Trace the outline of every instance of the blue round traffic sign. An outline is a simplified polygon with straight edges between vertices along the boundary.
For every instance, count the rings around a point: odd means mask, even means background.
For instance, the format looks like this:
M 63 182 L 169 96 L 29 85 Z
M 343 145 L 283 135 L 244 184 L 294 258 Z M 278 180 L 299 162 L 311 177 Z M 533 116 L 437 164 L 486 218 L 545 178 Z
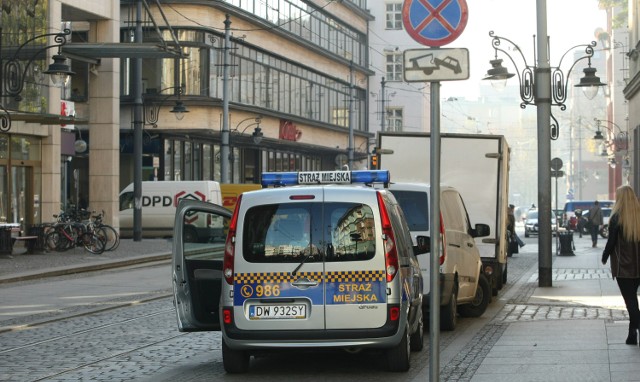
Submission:
M 468 8 L 465 0 L 404 0 L 402 15 L 404 27 L 412 38 L 421 44 L 432 47 L 437 47 L 445 45 L 455 40 L 462 32 L 466 26 L 468 18 Z

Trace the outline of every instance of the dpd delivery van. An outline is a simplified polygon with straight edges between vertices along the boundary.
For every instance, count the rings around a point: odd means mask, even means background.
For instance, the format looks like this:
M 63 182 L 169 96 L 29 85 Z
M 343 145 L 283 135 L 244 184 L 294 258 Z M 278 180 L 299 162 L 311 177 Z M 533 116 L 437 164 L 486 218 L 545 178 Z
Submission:
M 220 184 L 214 181 L 142 181 L 142 237 L 169 237 L 173 235 L 173 228 L 177 205 L 181 199 L 197 200 L 222 205 L 222 196 Z M 133 219 L 135 202 L 134 197 L 134 186 L 132 182 L 120 194 L 119 198 L 120 214 L 120 233 L 122 237 L 133 237 Z M 198 238 L 212 235 L 217 230 L 219 235 L 224 235 L 222 222 L 203 221 L 195 214 L 193 219 L 186 223 L 190 226 L 184 229 L 190 233 L 189 240 L 198 242 Z

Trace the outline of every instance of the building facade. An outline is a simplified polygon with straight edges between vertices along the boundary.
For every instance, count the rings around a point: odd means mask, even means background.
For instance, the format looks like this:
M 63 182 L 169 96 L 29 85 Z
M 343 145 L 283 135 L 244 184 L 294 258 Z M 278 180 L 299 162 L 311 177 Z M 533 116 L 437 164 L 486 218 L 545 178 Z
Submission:
M 365 167 L 370 137 L 367 98 L 369 83 L 368 23 L 373 19 L 365 0 L 327 1 L 284 0 L 276 2 L 233 0 L 226 1 L 164 2 L 145 8 L 139 0 L 124 0 L 117 2 L 66 0 L 33 3 L 26 1 L 2 1 L 2 60 L 28 38 L 70 29 L 69 41 L 58 49 L 42 49 L 33 64 L 22 58 L 21 65 L 30 67 L 21 102 L 2 95 L 2 106 L 12 118 L 11 130 L 0 135 L 0 221 L 28 225 L 49 221 L 62 209 L 79 205 L 106 212 L 106 221 L 118 227 L 118 192 L 134 180 L 136 156 L 135 126 L 142 125 L 142 175 L 144 180 L 222 180 L 222 162 L 229 163 L 230 183 L 259 183 L 262 171 L 331 170 L 347 166 L 352 152 L 353 167 Z M 64 55 L 75 73 L 62 88 L 53 88 L 41 73 L 56 52 Z M 226 115 L 230 156 L 222 158 L 223 128 Z M 134 75 L 135 60 L 143 62 L 141 76 Z M 178 104 L 186 108 L 180 120 L 172 107 Z M 142 88 L 141 100 L 136 99 L 136 87 Z M 137 39 L 138 27 L 142 29 L 142 42 Z M 135 116 L 141 106 L 142 117 Z
M 371 132 L 384 131 L 429 132 L 430 111 L 429 83 L 408 83 L 404 81 L 403 51 L 410 49 L 421 49 L 425 48 L 410 37 L 404 28 L 402 18 L 403 0 L 385 0 L 381 1 L 370 2 L 369 6 L 374 19 L 369 23 L 370 57 L 370 68 L 374 73 L 370 81 L 369 121 Z
M 230 183 L 258 183 L 262 171 L 333 170 L 348 163 L 349 135 L 353 131 L 354 167 L 360 167 L 366 159 L 366 143 L 370 135 L 367 124 L 368 56 L 367 24 L 371 17 L 364 2 L 282 1 L 228 1 L 186 3 L 163 2 L 163 9 L 152 8 L 152 18 L 159 20 L 165 14 L 168 26 L 158 26 L 166 41 L 174 33 L 186 58 L 143 59 L 141 78 L 145 111 L 143 165 L 143 180 L 222 180 L 223 162 L 221 150 L 225 103 L 224 86 L 228 87 L 228 112 Z M 131 58 L 121 60 L 122 79 L 120 89 L 122 100 L 120 185 L 124 186 L 133 181 L 134 146 L 132 132 L 135 82 Z M 130 41 L 135 22 L 131 8 L 135 2 L 122 1 L 122 42 Z M 170 111 L 178 99 L 190 110 L 183 119 L 177 120 Z M 144 41 L 157 41 L 156 29 L 144 18 Z M 155 121 L 149 122 L 149 109 L 159 107 Z

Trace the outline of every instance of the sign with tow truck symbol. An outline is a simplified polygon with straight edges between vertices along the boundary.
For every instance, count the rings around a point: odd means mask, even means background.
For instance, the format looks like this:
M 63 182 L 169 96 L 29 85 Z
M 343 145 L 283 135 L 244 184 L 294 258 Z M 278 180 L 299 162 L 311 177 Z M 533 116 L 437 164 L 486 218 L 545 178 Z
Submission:
M 465 80 L 469 78 L 469 54 L 467 48 L 448 48 L 446 49 L 434 48 L 432 49 L 420 49 L 406 50 L 403 55 L 404 71 L 404 79 L 408 82 L 431 82 L 451 80 Z

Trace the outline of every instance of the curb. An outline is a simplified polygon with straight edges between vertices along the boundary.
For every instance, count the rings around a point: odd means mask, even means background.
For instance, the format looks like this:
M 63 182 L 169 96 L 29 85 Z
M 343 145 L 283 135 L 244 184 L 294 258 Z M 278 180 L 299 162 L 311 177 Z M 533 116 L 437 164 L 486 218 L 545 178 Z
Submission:
M 138 257 L 120 260 L 116 260 L 105 262 L 98 262 L 86 265 L 56 268 L 40 271 L 27 272 L 20 274 L 4 277 L 0 277 L 0 284 L 5 284 L 23 281 L 74 274 L 78 273 L 109 269 L 153 262 L 166 261 L 171 260 L 171 253 L 165 253 Z

